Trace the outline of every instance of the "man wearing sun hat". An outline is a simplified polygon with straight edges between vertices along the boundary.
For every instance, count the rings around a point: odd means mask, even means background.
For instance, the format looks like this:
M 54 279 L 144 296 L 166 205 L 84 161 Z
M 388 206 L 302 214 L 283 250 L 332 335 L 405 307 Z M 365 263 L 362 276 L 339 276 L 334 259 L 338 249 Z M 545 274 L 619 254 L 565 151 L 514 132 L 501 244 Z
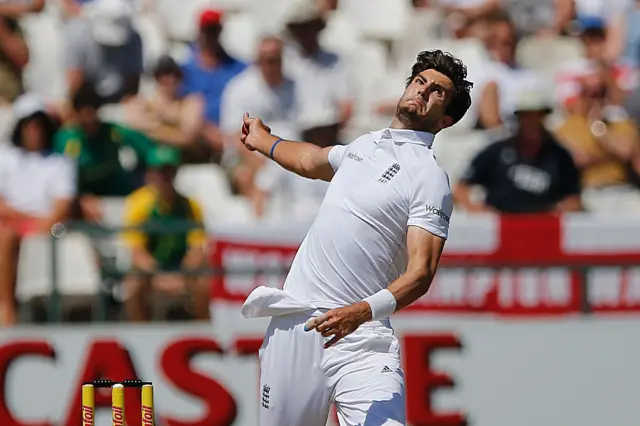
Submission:
M 173 183 L 181 161 L 179 149 L 167 146 L 158 146 L 149 152 L 146 159 L 147 168 L 147 185 L 127 197 L 125 212 L 125 226 L 142 228 L 149 227 L 147 232 L 143 229 L 127 231 L 124 235 L 124 239 L 131 252 L 133 270 L 151 275 L 131 275 L 127 280 L 125 308 L 130 319 L 138 321 L 148 320 L 150 316 L 148 302 L 149 294 L 151 289 L 174 293 L 187 291 L 193 299 L 193 313 L 196 318 L 206 319 L 208 315 L 208 291 L 207 276 L 189 276 L 190 271 L 204 266 L 206 262 L 204 247 L 206 240 L 203 224 L 202 210 L 197 202 L 178 193 Z M 186 232 L 182 228 L 174 232 L 170 230 L 185 226 L 185 222 L 190 222 L 197 228 Z
M 133 8 L 129 0 L 95 0 L 85 5 L 82 19 L 70 21 L 65 34 L 65 63 L 69 89 L 72 95 L 86 82 L 92 84 L 97 93 L 108 103 L 116 103 L 129 96 L 137 94 L 143 67 L 142 39 L 133 26 Z
M 543 88 L 534 86 L 520 92 L 514 112 L 517 124 L 515 135 L 490 145 L 477 154 L 456 187 L 454 193 L 455 202 L 468 211 L 496 211 L 506 213 L 533 213 L 577 211 L 582 210 L 580 176 L 571 156 L 544 127 L 545 119 L 552 110 L 550 102 Z M 486 192 L 485 202 L 477 202 L 471 198 L 471 186 L 481 186 Z

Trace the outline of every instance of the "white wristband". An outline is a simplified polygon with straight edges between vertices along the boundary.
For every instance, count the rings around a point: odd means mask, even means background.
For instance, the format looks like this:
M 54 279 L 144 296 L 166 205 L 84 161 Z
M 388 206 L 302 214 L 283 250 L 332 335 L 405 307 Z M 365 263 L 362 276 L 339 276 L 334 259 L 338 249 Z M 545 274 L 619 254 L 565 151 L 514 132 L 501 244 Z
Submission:
M 364 301 L 370 305 L 372 313 L 372 320 L 379 320 L 390 317 L 395 312 L 396 306 L 396 300 L 392 293 L 387 289 L 384 289 L 364 299 Z

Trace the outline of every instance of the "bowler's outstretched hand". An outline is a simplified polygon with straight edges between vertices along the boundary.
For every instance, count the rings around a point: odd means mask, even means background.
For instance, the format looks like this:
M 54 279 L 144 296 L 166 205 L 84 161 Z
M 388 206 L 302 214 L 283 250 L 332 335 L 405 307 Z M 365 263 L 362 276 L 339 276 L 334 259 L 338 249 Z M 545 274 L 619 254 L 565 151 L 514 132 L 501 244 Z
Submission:
M 243 116 L 243 124 L 241 134 L 241 141 L 249 151 L 259 150 L 260 142 L 260 138 L 266 134 L 271 134 L 271 129 L 259 118 L 251 118 L 247 112 Z

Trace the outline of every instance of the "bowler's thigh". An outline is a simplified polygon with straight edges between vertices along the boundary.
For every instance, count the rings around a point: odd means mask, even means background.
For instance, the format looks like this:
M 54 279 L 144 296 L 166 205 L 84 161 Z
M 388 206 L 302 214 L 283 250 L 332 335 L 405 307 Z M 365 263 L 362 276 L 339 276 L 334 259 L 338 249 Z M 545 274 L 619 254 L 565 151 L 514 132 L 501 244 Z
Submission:
M 261 371 L 259 395 L 260 416 L 260 426 L 303 426 L 325 426 L 330 408 L 330 391 L 324 378 L 324 372 L 319 368 L 322 340 L 318 334 L 306 332 L 302 329 L 305 319 L 298 316 L 279 316 L 272 319 L 260 352 L 260 361 Z
M 352 346 L 353 352 L 351 357 L 344 349 L 341 354 L 344 363 L 334 376 L 335 382 L 334 398 L 341 426 L 374 426 L 404 425 L 406 416 L 404 374 L 402 370 L 395 337 L 387 335 L 374 335 L 369 338 L 365 336 L 360 336 L 362 344 L 358 345 L 358 336 L 354 336 Z

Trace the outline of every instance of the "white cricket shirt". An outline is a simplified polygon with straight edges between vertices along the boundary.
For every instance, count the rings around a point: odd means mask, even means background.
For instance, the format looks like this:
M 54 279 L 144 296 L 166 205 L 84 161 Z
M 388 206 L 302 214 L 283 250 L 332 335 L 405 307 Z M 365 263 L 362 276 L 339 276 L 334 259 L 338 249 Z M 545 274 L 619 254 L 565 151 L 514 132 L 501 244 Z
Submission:
M 74 163 L 64 156 L 55 154 L 45 156 L 39 153 L 28 152 L 22 149 L 13 147 L 0 148 L 0 197 L 11 207 L 25 213 L 40 217 L 45 217 L 52 214 L 55 201 L 62 199 L 68 200 L 74 197 L 76 193 L 76 169 Z
M 417 226 L 446 239 L 453 205 L 448 176 L 436 161 L 432 150 L 433 134 L 407 130 L 385 129 L 361 136 L 349 145 L 333 147 L 329 154 L 329 162 L 336 172 L 314 222 L 300 247 L 284 285 L 284 290 L 300 302 L 319 308 L 334 308 L 355 303 L 385 288 L 406 270 L 408 258 L 406 244 L 407 226 Z

